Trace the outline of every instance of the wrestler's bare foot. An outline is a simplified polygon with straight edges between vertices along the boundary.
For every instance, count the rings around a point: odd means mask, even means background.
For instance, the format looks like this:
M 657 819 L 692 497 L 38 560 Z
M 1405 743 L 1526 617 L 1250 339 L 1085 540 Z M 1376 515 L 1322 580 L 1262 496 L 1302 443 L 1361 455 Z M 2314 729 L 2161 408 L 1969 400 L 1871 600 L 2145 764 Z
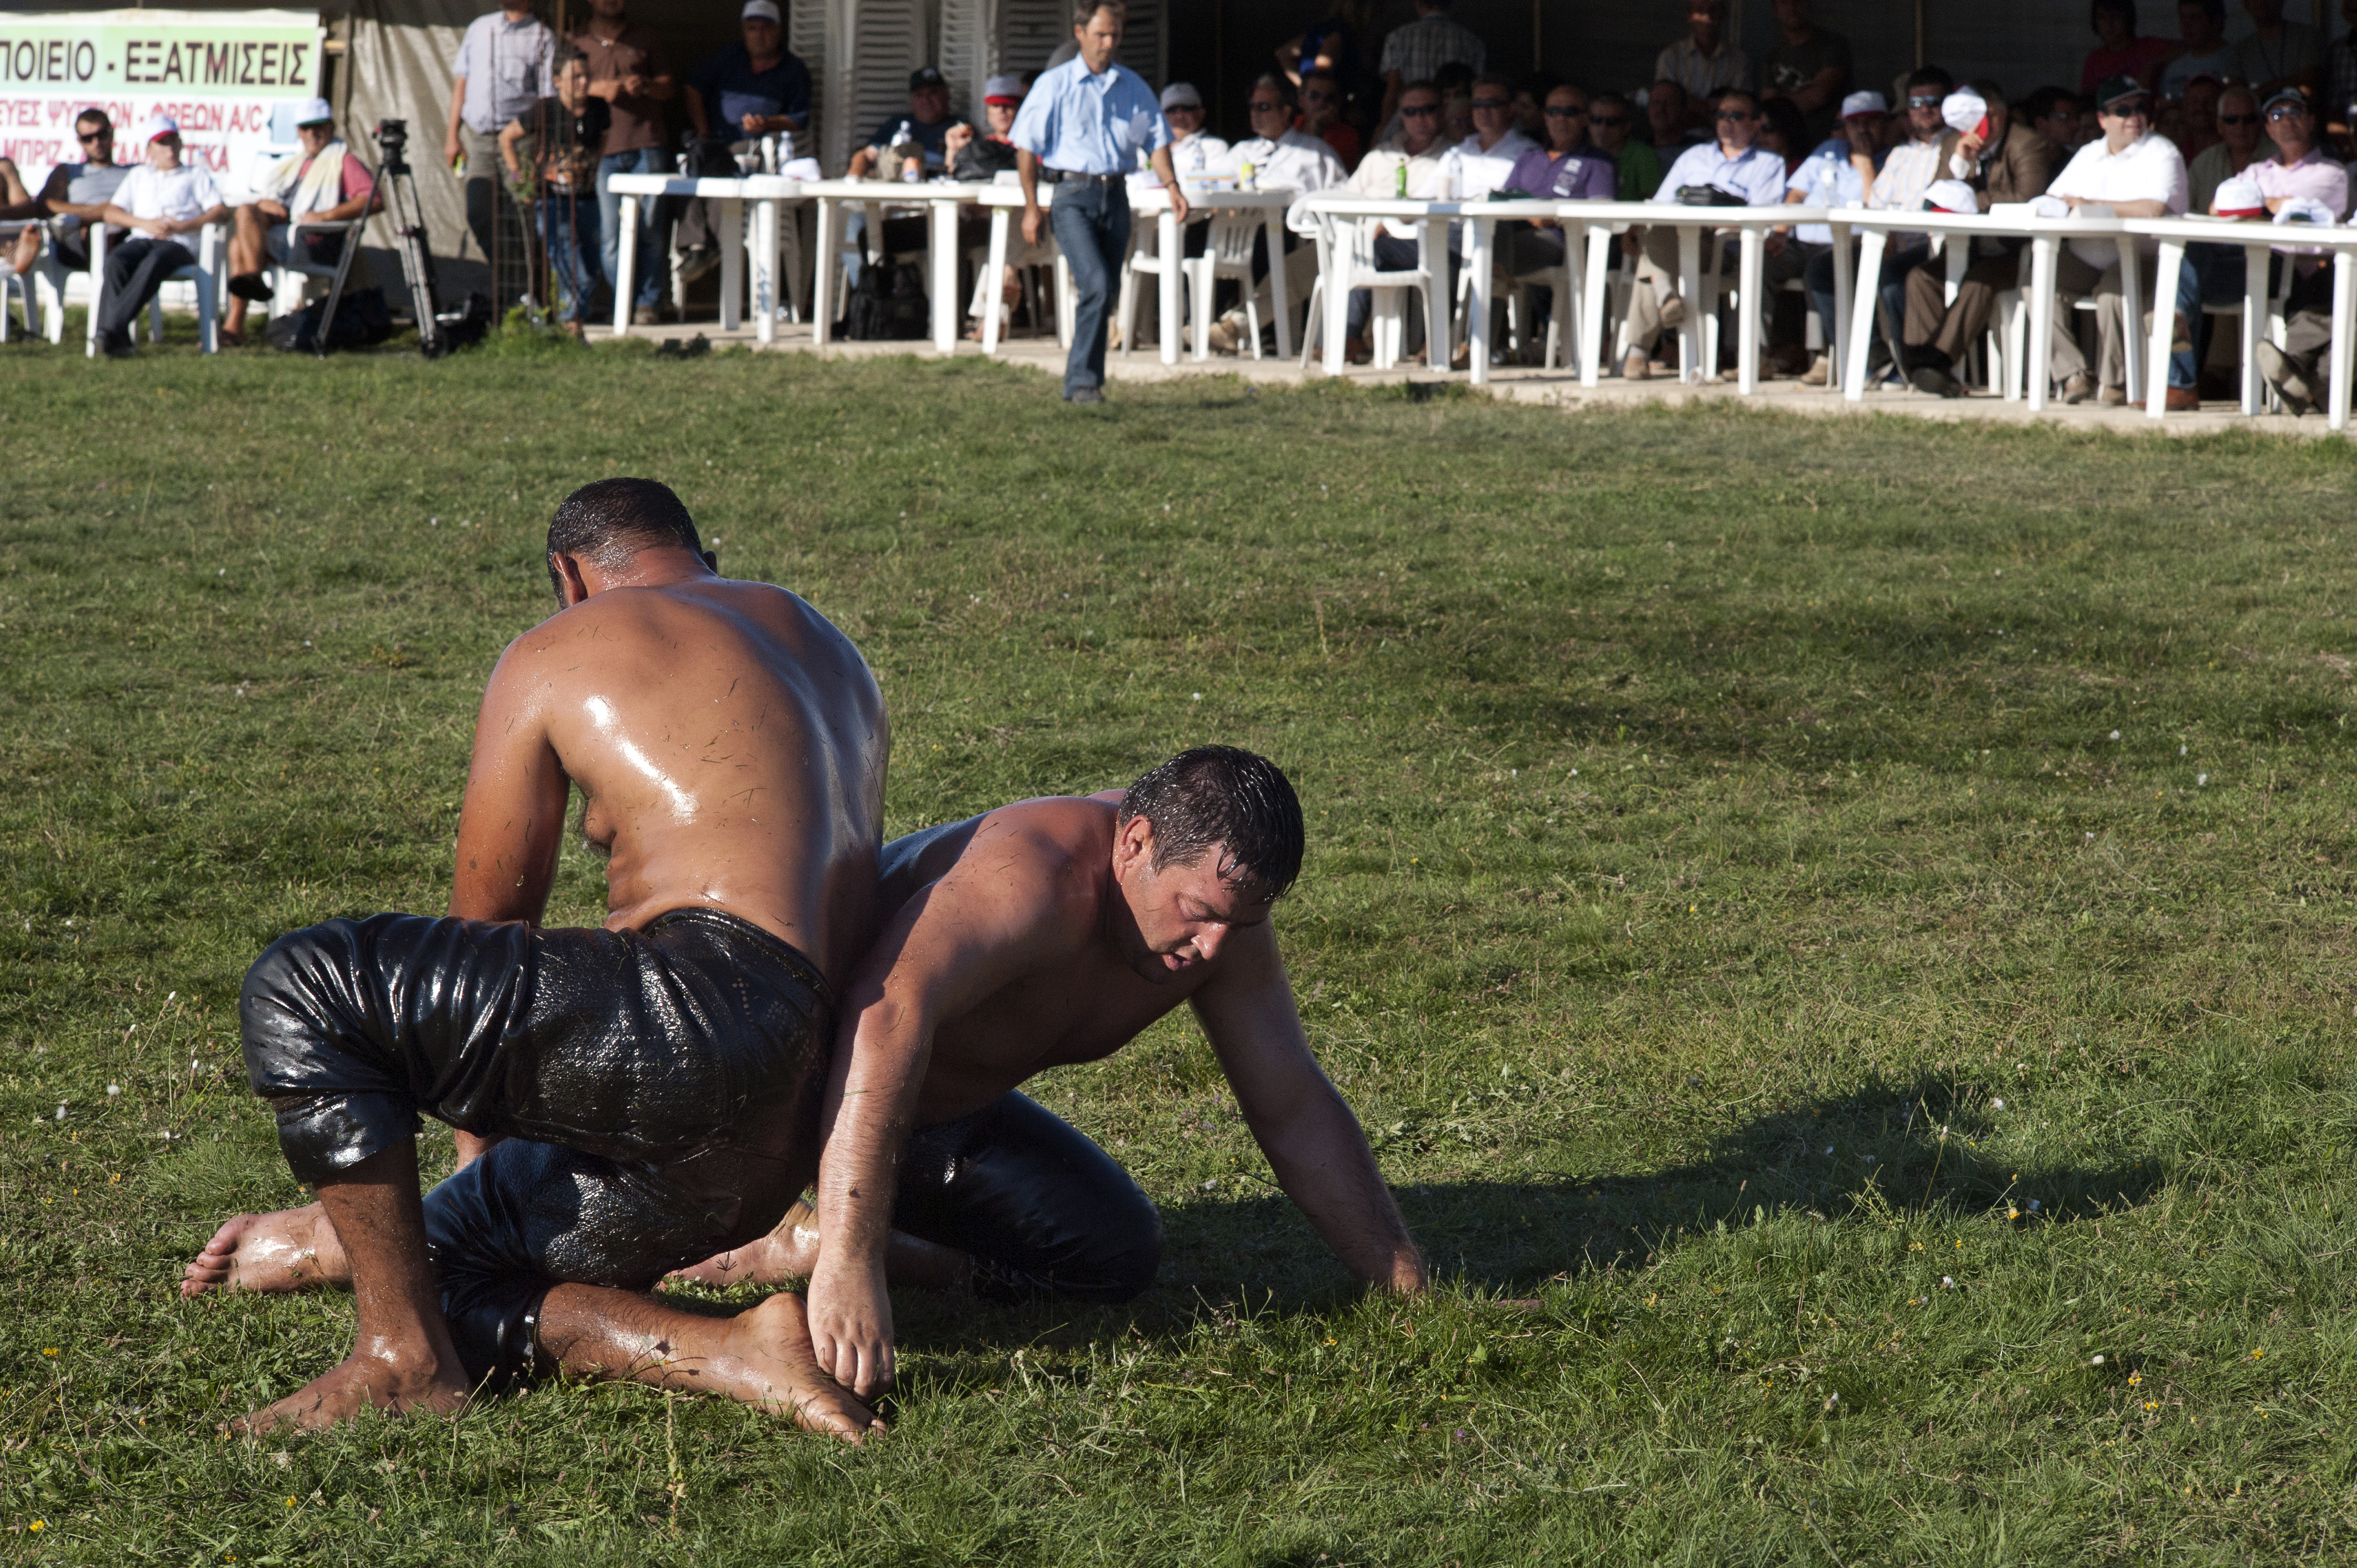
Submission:
M 212 1289 L 238 1292 L 278 1293 L 350 1283 L 350 1268 L 340 1241 L 321 1204 L 270 1213 L 237 1215 L 223 1224 L 195 1259 L 185 1267 L 180 1294 L 190 1299 Z
M 671 1386 L 694 1387 L 727 1396 L 779 1414 L 791 1414 L 804 1428 L 858 1444 L 867 1433 L 887 1430 L 867 1406 L 820 1370 L 808 1331 L 803 1300 L 798 1295 L 781 1292 L 729 1321 L 718 1345 L 705 1358 L 673 1361 Z
M 791 1217 L 768 1236 L 665 1275 L 665 1283 L 691 1281 L 724 1287 L 743 1283 L 782 1284 L 807 1279 L 815 1264 L 818 1238 L 814 1228 L 805 1230 L 793 1227 Z
M 352 1418 L 364 1409 L 374 1408 L 395 1413 L 421 1411 L 447 1413 L 464 1406 L 471 1390 L 455 1367 L 447 1370 L 430 1359 L 423 1365 L 391 1355 L 356 1354 L 289 1396 L 229 1424 L 228 1431 L 245 1435 L 257 1435 L 285 1426 L 318 1430 Z

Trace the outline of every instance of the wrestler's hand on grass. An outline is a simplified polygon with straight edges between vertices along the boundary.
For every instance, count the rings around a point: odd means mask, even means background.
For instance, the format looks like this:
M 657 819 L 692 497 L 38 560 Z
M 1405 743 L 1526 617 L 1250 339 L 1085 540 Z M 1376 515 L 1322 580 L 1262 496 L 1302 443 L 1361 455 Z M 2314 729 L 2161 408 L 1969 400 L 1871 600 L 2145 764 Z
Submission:
M 895 1374 L 892 1315 L 882 1260 L 833 1268 L 823 1255 L 811 1280 L 807 1298 L 807 1319 L 816 1360 L 836 1381 L 864 1399 L 873 1398 L 890 1389 Z

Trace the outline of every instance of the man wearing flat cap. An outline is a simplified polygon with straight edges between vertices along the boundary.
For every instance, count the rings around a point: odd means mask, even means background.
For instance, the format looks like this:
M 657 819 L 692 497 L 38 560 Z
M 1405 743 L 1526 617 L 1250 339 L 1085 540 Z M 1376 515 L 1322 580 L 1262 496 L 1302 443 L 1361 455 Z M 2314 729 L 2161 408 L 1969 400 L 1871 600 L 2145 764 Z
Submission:
M 949 87 L 941 70 L 929 64 L 910 72 L 907 113 L 887 115 L 866 145 L 853 155 L 848 170 L 849 178 L 867 178 L 891 147 L 905 135 L 920 151 L 925 176 L 942 174 L 946 164 L 948 134 L 959 123 L 952 113 Z M 900 169 L 886 171 L 893 177 L 899 177 Z

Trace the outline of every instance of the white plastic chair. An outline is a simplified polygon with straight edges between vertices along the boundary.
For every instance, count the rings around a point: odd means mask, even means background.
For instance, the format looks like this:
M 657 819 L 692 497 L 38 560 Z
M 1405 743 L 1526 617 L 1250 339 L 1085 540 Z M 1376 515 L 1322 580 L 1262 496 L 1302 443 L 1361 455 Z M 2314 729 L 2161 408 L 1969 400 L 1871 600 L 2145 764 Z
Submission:
M 41 337 L 41 310 L 36 284 L 38 273 L 18 274 L 6 255 L 0 252 L 0 343 L 6 343 L 9 331 L 8 294 L 12 289 L 20 296 L 27 337 Z M 29 224 L 24 223 L 0 224 L 0 244 L 16 239 Z
M 335 262 L 318 263 L 308 260 L 301 241 L 306 232 L 349 232 L 362 227 L 363 220 L 334 220 L 306 219 L 289 223 L 286 248 L 289 257 L 305 259 L 269 263 L 268 274 L 273 290 L 269 314 L 272 319 L 303 309 L 307 285 L 313 280 L 330 283 L 338 271 Z
M 1408 294 L 1421 294 L 1426 305 L 1427 364 L 1434 370 L 1446 369 L 1447 360 L 1441 348 L 1448 314 L 1442 302 L 1443 287 L 1428 256 L 1421 253 L 1415 267 L 1397 272 L 1376 269 L 1372 246 L 1382 220 L 1329 216 L 1323 217 L 1317 237 L 1319 252 L 1318 277 L 1312 289 L 1301 360 L 1304 369 L 1322 344 L 1325 321 L 1325 293 L 1333 272 L 1334 247 L 1342 248 L 1343 286 L 1346 291 L 1370 290 L 1372 296 L 1371 330 L 1373 367 L 1381 371 L 1393 368 L 1404 352 Z
M 1216 210 L 1211 220 L 1203 254 L 1181 262 L 1182 272 L 1191 289 L 1192 356 L 1199 361 L 1210 359 L 1209 329 L 1212 320 L 1212 300 L 1217 279 L 1233 278 L 1241 284 L 1250 354 L 1256 360 L 1262 358 L 1260 320 L 1252 267 L 1255 239 L 1266 232 L 1265 215 L 1251 209 Z M 1272 257 L 1271 265 L 1284 265 L 1284 256 Z
M 1183 284 L 1187 270 L 1184 255 L 1163 257 L 1158 251 L 1161 224 L 1157 222 L 1133 222 L 1129 248 L 1122 265 L 1118 296 L 1117 317 L 1123 357 L 1128 357 L 1135 348 L 1135 317 L 1140 274 L 1159 279 L 1167 268 L 1177 268 Z M 1178 231 L 1182 252 L 1185 232 L 1183 225 Z M 1183 287 L 1180 295 L 1182 309 L 1186 302 Z
M 195 264 L 170 273 L 167 281 L 194 284 L 201 351 L 210 355 L 219 350 L 217 323 L 221 306 L 221 270 L 217 262 L 226 239 L 227 224 L 219 222 L 205 225 L 199 233 Z M 106 296 L 105 271 L 108 247 L 105 226 L 94 223 L 89 226 L 92 301 L 86 323 L 86 357 L 96 357 L 99 352 L 99 324 Z M 163 309 L 160 289 L 149 306 L 151 342 L 160 342 L 163 335 Z

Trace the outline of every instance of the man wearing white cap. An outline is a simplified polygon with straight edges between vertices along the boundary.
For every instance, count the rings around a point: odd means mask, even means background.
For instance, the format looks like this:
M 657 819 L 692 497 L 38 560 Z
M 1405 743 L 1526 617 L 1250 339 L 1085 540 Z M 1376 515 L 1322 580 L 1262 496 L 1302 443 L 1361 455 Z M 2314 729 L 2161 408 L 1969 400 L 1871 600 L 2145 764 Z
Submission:
M 511 202 L 502 202 L 497 138 L 501 130 L 537 102 L 554 94 L 554 33 L 533 15 L 531 0 L 503 0 L 503 9 L 476 17 L 466 28 L 454 67 L 453 92 L 447 115 L 443 157 L 457 172 L 463 163 L 467 221 L 486 262 L 500 252 L 497 230 L 502 220 L 512 231 L 517 225 Z
M 1885 156 L 1882 141 L 1888 124 L 1888 107 L 1880 91 L 1863 90 L 1847 93 L 1840 102 L 1839 134 L 1815 147 L 1787 178 L 1784 199 L 1787 204 L 1829 208 L 1864 206 L 1866 192 Z M 1795 256 L 1805 290 L 1815 290 L 1809 281 L 1811 264 L 1831 252 L 1832 233 L 1829 224 L 1799 224 L 1792 231 L 1790 253 Z M 1830 265 L 1828 262 L 1822 291 L 1809 293 L 1827 346 L 1834 341 Z M 1801 378 L 1805 385 L 1824 385 L 1830 377 L 1830 347 L 1820 352 Z
M 103 209 L 102 221 L 135 231 L 133 238 L 108 251 L 103 305 L 99 319 L 101 347 L 110 358 L 130 358 L 135 349 L 129 327 L 174 272 L 195 263 L 196 256 L 179 239 L 230 215 L 203 164 L 182 164 L 180 129 L 171 117 L 157 114 L 141 125 L 136 140 L 144 150 L 144 163 L 127 175 Z
M 1174 81 L 1164 88 L 1159 102 L 1171 132 L 1173 161 L 1183 177 L 1200 177 L 1226 158 L 1231 144 L 1205 131 L 1206 111 L 1197 88 L 1190 82 Z
M 1945 299 L 1945 266 L 1919 268 L 1908 277 L 1903 333 L 1910 379 L 1918 388 L 1946 398 L 1961 395 L 1963 388 L 1953 375 L 1954 365 L 1986 329 L 1997 295 L 2016 286 L 2022 239 L 1983 236 L 1948 242 L 1971 244 L 1973 256 L 1952 304 Z M 1972 188 L 1978 211 L 1996 204 L 2026 202 L 2043 193 L 2053 177 L 2060 149 L 2029 126 L 2012 124 L 2007 104 L 1995 82 L 1982 81 L 1951 93 L 1941 108 L 1949 133 L 1940 144 L 1942 174 Z
M 723 47 L 688 76 L 682 90 L 688 116 L 698 138 L 725 140 L 739 156 L 756 149 L 761 137 L 774 134 L 799 135 L 808 125 L 813 82 L 806 64 L 784 47 L 780 11 L 776 0 L 745 0 L 740 15 L 740 40 Z M 686 205 L 676 237 L 683 254 L 683 274 L 692 280 L 718 264 L 716 202 L 698 199 Z
M 279 161 L 262 176 L 256 202 L 237 209 L 229 250 L 229 289 L 232 296 L 220 331 L 223 343 L 242 345 L 248 302 L 268 302 L 274 292 L 262 272 L 266 263 L 290 260 L 290 224 L 297 220 L 333 221 L 356 219 L 382 208 L 370 170 L 336 134 L 331 105 L 324 99 L 314 99 L 299 110 L 296 131 L 302 153 Z M 339 231 L 303 238 L 304 260 L 328 265 L 336 261 L 348 236 Z
M 2269 96 L 2263 108 L 2267 135 L 2276 150 L 2271 157 L 2253 162 L 2240 177 L 2220 184 L 2214 214 L 2255 220 L 2264 213 L 2289 230 L 2306 224 L 2338 224 L 2349 209 L 2349 182 L 2346 168 L 2319 151 L 2317 118 L 2298 89 L 2286 88 Z M 2296 416 L 2324 399 L 2326 383 L 2318 363 L 2330 342 L 2332 274 L 2315 246 L 2276 245 L 2270 269 L 2293 269 L 2284 306 L 2287 330 L 2282 347 L 2262 338 L 2254 352 L 2259 370 Z M 2240 294 L 2244 255 L 2238 245 L 2218 259 L 2212 274 L 2212 287 L 2233 283 Z

